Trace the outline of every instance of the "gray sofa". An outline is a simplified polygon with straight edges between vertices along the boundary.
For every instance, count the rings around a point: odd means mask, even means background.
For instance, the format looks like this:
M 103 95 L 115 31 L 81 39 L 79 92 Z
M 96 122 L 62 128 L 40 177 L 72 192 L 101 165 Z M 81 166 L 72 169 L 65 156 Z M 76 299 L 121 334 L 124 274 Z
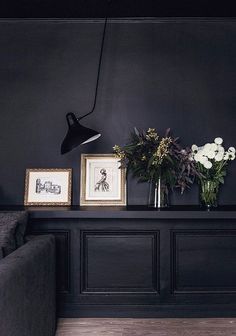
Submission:
M 54 336 L 56 324 L 55 299 L 55 244 L 54 237 L 50 235 L 44 235 L 42 236 L 32 236 L 27 239 L 27 242 L 0 260 L 0 336 Z

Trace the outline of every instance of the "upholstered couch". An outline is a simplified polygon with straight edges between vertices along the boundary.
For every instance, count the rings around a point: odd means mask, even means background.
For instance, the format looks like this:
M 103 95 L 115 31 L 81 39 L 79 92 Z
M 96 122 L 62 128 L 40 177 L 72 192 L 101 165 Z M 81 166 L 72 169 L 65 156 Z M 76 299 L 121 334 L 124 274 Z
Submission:
M 55 335 L 55 326 L 56 322 L 55 309 L 55 246 L 54 237 L 50 235 L 23 237 L 26 226 L 27 218 L 27 213 L 16 214 L 12 215 L 8 213 L 5 217 L 0 212 L 0 252 L 1 250 L 0 261 L 0 336 L 51 336 Z M 2 238 L 1 233 L 8 230 L 2 229 L 4 221 L 12 224 L 10 230 L 15 238 L 15 248 L 12 237 Z M 19 221 L 14 227 L 13 223 L 14 221 Z

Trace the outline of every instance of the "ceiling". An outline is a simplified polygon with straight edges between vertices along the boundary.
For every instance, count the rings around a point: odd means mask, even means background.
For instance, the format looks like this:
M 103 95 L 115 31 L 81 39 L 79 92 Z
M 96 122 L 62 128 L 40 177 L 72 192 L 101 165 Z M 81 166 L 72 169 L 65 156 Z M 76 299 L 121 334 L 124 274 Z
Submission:
M 109 4 L 109 12 L 108 17 L 118 18 L 127 17 L 213 17 L 236 17 L 235 1 L 223 0 L 225 1 L 211 0 L 143 0 L 144 1 L 135 0 L 63 0 L 0 0 L 0 17 L 3 18 L 101 18 L 106 16 L 108 2 Z

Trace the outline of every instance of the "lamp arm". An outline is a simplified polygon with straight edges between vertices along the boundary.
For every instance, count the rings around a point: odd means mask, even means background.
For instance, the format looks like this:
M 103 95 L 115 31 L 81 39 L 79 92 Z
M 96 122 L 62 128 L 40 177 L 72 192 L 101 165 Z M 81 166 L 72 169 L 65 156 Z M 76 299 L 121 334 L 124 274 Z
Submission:
M 102 40 L 100 52 L 98 68 L 96 83 L 96 85 L 94 99 L 93 107 L 92 107 L 91 111 L 80 117 L 78 117 L 78 120 L 80 120 L 93 113 L 95 109 L 97 100 L 97 96 L 98 92 L 99 83 L 101 68 L 103 54 L 104 44 L 106 32 L 107 23 L 108 19 L 106 15 L 103 31 Z

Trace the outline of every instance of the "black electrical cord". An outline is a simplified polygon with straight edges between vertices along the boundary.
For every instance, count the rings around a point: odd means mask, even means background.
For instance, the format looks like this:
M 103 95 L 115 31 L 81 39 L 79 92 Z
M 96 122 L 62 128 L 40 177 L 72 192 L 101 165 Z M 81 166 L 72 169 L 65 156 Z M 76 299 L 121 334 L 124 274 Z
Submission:
M 96 105 L 98 92 L 100 76 L 102 62 L 104 46 L 105 39 L 106 33 L 107 24 L 108 18 L 108 6 L 107 7 L 107 11 L 105 20 L 103 30 L 101 46 L 100 51 L 98 67 L 96 83 L 94 99 L 93 105 L 91 111 L 80 117 L 78 117 L 78 120 L 80 120 L 89 115 L 93 113 L 95 109 Z M 111 0 L 108 0 L 108 5 L 111 3 Z

